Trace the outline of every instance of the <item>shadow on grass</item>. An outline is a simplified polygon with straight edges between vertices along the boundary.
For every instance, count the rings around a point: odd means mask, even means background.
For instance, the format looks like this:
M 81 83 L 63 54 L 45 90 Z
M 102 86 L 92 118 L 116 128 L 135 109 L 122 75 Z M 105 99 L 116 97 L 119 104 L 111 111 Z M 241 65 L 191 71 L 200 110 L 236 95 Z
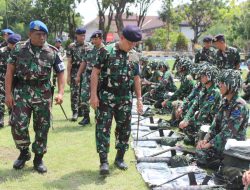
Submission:
M 97 185 L 104 185 L 106 182 L 106 178 L 109 176 L 105 177 L 99 175 L 99 171 L 89 170 L 82 170 L 78 171 L 74 171 L 76 172 L 69 173 L 61 177 L 60 179 L 45 183 L 44 184 L 45 189 L 56 188 L 63 190 L 73 189 L 77 189 L 81 186 L 84 185 L 88 185 L 92 184 Z
M 27 166 L 21 170 L 16 170 L 11 168 L 9 169 L 4 170 L 0 170 L 0 184 L 3 183 L 4 183 L 8 181 L 16 181 L 20 179 L 27 174 L 29 174 L 34 171 L 33 168 L 34 167 L 27 167 Z M 10 167 L 12 167 L 11 165 Z
M 55 125 L 54 123 L 54 129 L 51 128 L 51 132 L 55 133 L 70 132 L 77 132 L 85 130 L 90 130 L 94 129 L 95 125 L 93 124 L 91 124 L 84 126 L 79 125 L 76 121 L 75 124 L 69 123 L 69 124 L 67 127 L 65 123 L 61 125 L 64 125 L 59 127 L 58 128 L 58 124 Z

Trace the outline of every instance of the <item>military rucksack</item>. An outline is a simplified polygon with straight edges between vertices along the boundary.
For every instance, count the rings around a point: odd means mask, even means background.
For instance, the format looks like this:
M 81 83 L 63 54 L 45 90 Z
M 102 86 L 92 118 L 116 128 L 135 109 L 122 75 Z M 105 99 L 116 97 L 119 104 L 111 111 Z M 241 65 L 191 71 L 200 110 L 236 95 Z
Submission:
M 222 184 L 226 186 L 226 189 L 235 189 L 233 190 L 239 189 L 243 189 L 244 187 L 242 183 L 242 176 L 245 170 L 249 169 L 250 159 L 250 151 L 249 147 L 231 147 L 230 149 L 226 150 L 223 152 L 224 156 L 221 167 L 219 169 L 215 174 L 215 179 L 214 179 L 216 184 Z

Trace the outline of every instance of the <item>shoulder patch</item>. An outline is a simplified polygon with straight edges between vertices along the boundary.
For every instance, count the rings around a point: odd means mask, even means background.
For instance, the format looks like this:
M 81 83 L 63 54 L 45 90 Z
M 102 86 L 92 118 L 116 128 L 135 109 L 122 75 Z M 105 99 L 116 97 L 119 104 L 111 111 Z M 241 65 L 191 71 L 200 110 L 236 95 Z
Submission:
M 231 114 L 233 117 L 239 117 L 241 113 L 241 111 L 237 109 L 237 110 L 232 111 Z

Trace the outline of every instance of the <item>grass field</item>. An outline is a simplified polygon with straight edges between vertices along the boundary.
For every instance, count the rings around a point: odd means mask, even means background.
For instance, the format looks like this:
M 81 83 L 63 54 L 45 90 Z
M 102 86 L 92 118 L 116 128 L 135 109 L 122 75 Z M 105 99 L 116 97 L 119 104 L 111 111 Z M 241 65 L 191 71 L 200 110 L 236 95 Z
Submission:
M 114 148 L 114 133 L 111 137 L 111 150 L 109 157 L 111 175 L 106 178 L 100 177 L 99 172 L 99 160 L 97 152 L 96 154 L 95 141 L 94 118 L 93 110 L 91 113 L 91 125 L 84 127 L 80 127 L 77 122 L 66 121 L 60 107 L 53 105 L 53 129 L 50 129 L 48 141 L 48 152 L 43 159 L 48 169 L 48 173 L 41 175 L 34 171 L 32 160 L 28 162 L 23 170 L 19 171 L 12 169 L 13 161 L 18 157 L 19 153 L 15 147 L 11 134 L 10 127 L 6 126 L 2 129 L 0 129 L 0 190 L 41 190 L 45 189 L 52 190 L 132 190 L 144 190 L 148 189 L 135 167 L 135 163 L 130 161 L 136 160 L 133 152 L 130 148 L 125 157 L 130 169 L 126 171 L 121 171 L 115 168 L 113 164 L 116 152 Z M 68 117 L 71 118 L 71 113 L 69 95 L 69 88 L 67 85 L 65 93 L 63 106 Z M 30 128 L 31 140 L 34 140 L 34 134 L 31 123 Z M 5 119 L 5 124 L 8 123 L 8 117 L 6 114 Z
M 32 160 L 28 161 L 24 169 L 20 171 L 12 170 L 13 161 L 18 157 L 19 153 L 16 148 L 12 139 L 10 127 L 6 126 L 2 129 L 0 129 L 0 190 L 38 190 L 42 189 L 57 190 L 121 190 L 133 190 L 138 189 L 142 190 L 147 188 L 140 175 L 136 170 L 135 163 L 130 161 L 136 160 L 133 152 L 130 148 L 125 157 L 130 169 L 126 171 L 121 171 L 115 168 L 113 164 L 116 152 L 114 146 L 114 134 L 112 134 L 111 153 L 110 151 L 109 158 L 111 175 L 106 178 L 100 177 L 99 172 L 99 158 L 96 152 L 95 143 L 94 116 L 93 112 L 91 112 L 91 125 L 84 127 L 80 127 L 77 122 L 66 121 L 60 107 L 53 105 L 53 125 L 54 129 L 51 129 L 49 133 L 48 144 L 48 152 L 43 159 L 48 169 L 48 173 L 43 175 L 39 174 L 33 170 L 33 165 Z M 69 91 L 67 86 L 65 94 L 63 106 L 69 118 L 71 116 L 69 96 Z M 34 134 L 31 123 L 30 128 L 31 139 L 34 139 Z M 5 124 L 8 120 L 7 114 L 5 118 Z

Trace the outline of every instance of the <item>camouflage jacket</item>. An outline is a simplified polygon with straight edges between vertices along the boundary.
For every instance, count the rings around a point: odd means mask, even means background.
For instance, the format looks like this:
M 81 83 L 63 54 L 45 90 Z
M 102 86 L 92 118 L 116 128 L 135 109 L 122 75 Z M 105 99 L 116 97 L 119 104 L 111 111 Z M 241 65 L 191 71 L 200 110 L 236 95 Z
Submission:
M 165 71 L 167 72 L 164 72 L 160 82 L 160 84 L 156 89 L 156 91 L 160 91 L 164 92 L 169 91 L 167 92 L 172 92 L 176 91 L 177 88 L 176 87 L 174 83 L 174 80 L 172 75 L 170 71 Z
M 222 105 L 221 103 L 218 114 L 216 115 L 210 128 L 210 133 L 209 142 L 217 151 L 222 152 L 226 143 L 227 139 L 231 138 L 242 141 L 246 139 L 246 132 L 248 123 L 249 115 L 249 110 L 245 101 L 237 95 L 235 95 L 229 103 L 225 97 L 222 101 Z
M 182 105 L 183 115 L 187 114 L 186 113 L 192 105 L 193 103 L 198 97 L 200 93 L 200 92 L 202 89 L 203 88 L 202 83 L 198 82 L 199 83 L 196 83 L 190 94 L 185 98 Z
M 97 56 L 100 49 L 105 47 L 104 44 L 100 44 L 102 45 L 98 48 L 95 46 L 92 47 L 94 48 L 87 50 L 86 54 L 84 58 L 84 60 L 86 63 L 86 68 L 85 72 L 89 75 L 91 75 L 92 70 L 93 66 L 97 63 Z
M 181 84 L 178 90 L 175 91 L 175 92 L 170 98 L 167 103 L 168 108 L 169 107 L 172 107 L 172 101 L 177 100 L 177 99 L 182 100 L 190 94 L 194 86 L 194 80 L 193 80 L 191 75 L 188 75 L 181 78 Z
M 211 47 L 211 48 L 208 49 L 204 47 L 201 50 L 197 51 L 196 55 L 195 53 L 195 63 L 199 63 L 203 61 L 206 61 L 212 64 L 214 64 L 214 61 L 216 53 L 215 49 Z
M 156 71 L 152 72 L 152 75 L 150 79 L 148 80 L 151 82 L 155 83 L 159 83 L 161 79 L 162 75 L 162 72 L 158 71 L 160 70 L 154 70 Z
M 133 55 L 133 53 L 128 53 L 123 51 L 119 49 L 118 43 L 114 43 L 104 47 L 106 48 L 101 48 L 98 55 L 97 62 L 94 66 L 95 68 L 100 69 L 100 75 L 99 79 L 98 90 L 99 98 L 103 101 L 108 101 L 112 102 L 117 103 L 121 101 L 131 100 L 132 96 L 132 91 L 134 75 L 135 76 L 139 75 L 139 62 L 133 60 L 128 57 Z M 130 50 L 133 51 L 135 50 Z
M 217 51 L 215 60 L 216 66 L 220 69 L 236 69 L 236 67 L 240 62 L 240 57 L 239 53 L 237 49 L 232 47 L 226 47 L 225 53 L 220 50 Z
M 86 51 L 87 52 L 92 49 L 92 45 L 89 43 L 79 44 L 78 42 L 74 42 L 70 44 L 68 48 L 67 53 L 66 52 L 67 57 L 72 59 L 72 68 L 74 68 L 78 69 L 80 67 L 80 63 L 83 62 L 84 59 L 86 55 Z
M 31 46 L 30 40 L 27 40 L 29 41 L 17 43 L 8 60 L 8 64 L 14 64 L 16 69 L 15 75 L 19 80 L 20 81 L 49 81 L 51 77 L 51 72 L 52 68 L 54 69 L 56 73 L 62 72 L 65 68 L 63 63 L 57 53 L 57 49 L 46 42 L 45 43 L 41 48 Z
M 195 125 L 200 126 L 203 124 L 211 124 L 215 115 L 218 111 L 221 99 L 221 95 L 219 90 L 217 86 L 214 84 L 208 88 L 203 88 L 200 92 L 198 96 L 194 101 L 192 105 L 184 117 L 184 120 L 189 122 L 191 125 L 195 123 Z
M 143 78 L 149 80 L 150 79 L 152 75 L 150 66 L 148 65 L 143 65 L 142 69 L 141 70 L 141 76 L 140 74 L 141 78 Z
M 7 68 L 7 61 L 10 55 L 11 49 L 6 46 L 4 48 L 3 46 L 0 50 L 0 74 L 1 76 L 5 76 L 5 75 Z

